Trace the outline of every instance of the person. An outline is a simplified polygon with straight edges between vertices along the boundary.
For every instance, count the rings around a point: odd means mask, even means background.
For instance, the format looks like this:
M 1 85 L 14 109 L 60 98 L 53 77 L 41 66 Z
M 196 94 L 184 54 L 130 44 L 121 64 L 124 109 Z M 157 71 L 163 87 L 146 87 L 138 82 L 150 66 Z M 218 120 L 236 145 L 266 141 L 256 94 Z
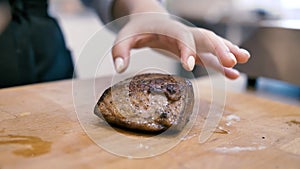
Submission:
M 145 1 L 137 0 L 86 0 L 84 3 L 95 9 L 104 23 L 106 23 L 124 16 L 129 16 L 129 20 L 119 29 L 112 51 L 112 54 L 115 66 L 117 72 L 121 73 L 125 71 L 129 64 L 130 58 L 130 50 L 134 48 L 141 48 L 146 47 L 157 48 L 169 51 L 177 55 L 185 69 L 190 71 L 194 68 L 195 64 L 200 64 L 212 67 L 224 73 L 225 76 L 231 79 L 235 79 L 239 76 L 239 72 L 232 67 L 238 63 L 246 63 L 250 56 L 249 52 L 244 49 L 242 49 L 212 32 L 205 29 L 187 26 L 172 18 L 157 0 L 149 0 Z M 0 55 L 2 60 L 0 65 L 1 79 L 1 87 L 64 79 L 72 77 L 74 69 L 70 53 L 66 47 L 62 33 L 55 19 L 49 16 L 47 12 L 48 0 L 1 0 L 0 4 L 5 4 L 10 7 L 10 11 L 12 18 L 6 27 L 0 25 L 0 29 L 5 27 L 0 37 Z
M 2 31 L 0 35 L 0 75 L 0 88 L 6 87 L 58 80 L 68 78 L 72 78 L 74 69 L 70 52 L 66 47 L 62 33 L 56 20 L 48 15 L 47 11 L 48 7 L 48 0 L 1 0 L 0 5 L 5 10 L 1 10 L 10 20 L 6 21 L 6 25 L 2 24 L 0 27 Z

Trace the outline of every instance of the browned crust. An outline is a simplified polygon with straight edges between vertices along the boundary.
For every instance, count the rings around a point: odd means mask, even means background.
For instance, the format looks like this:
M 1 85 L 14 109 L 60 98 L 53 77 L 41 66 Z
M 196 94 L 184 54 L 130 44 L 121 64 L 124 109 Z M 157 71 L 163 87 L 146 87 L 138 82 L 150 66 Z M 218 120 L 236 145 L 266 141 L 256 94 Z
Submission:
M 178 113 L 168 112 L 169 111 L 176 110 L 174 106 L 180 104 L 178 103 L 182 101 L 181 97 L 187 97 L 183 95 L 185 90 L 193 90 L 190 82 L 183 79 L 176 79 L 172 76 L 168 75 L 156 74 L 143 74 L 134 77 L 130 79 L 129 90 L 129 95 L 132 105 L 147 111 L 149 107 L 149 100 L 148 98 L 150 93 L 157 92 L 154 94 L 163 94 L 167 97 L 169 102 L 168 106 L 174 108 L 164 112 L 159 112 L 161 113 L 159 117 L 152 120 L 147 121 L 144 123 L 136 123 L 131 121 L 118 112 L 117 108 L 112 99 L 112 88 L 110 87 L 106 89 L 100 98 L 95 107 L 94 113 L 101 118 L 105 120 L 110 124 L 124 128 L 144 131 L 151 132 L 158 132 L 163 131 L 167 129 L 173 125 L 179 125 L 179 123 L 187 123 L 189 116 L 188 114 L 182 114 L 183 112 Z M 193 96 L 191 102 L 193 107 Z M 191 109 L 186 107 L 185 107 L 185 109 Z

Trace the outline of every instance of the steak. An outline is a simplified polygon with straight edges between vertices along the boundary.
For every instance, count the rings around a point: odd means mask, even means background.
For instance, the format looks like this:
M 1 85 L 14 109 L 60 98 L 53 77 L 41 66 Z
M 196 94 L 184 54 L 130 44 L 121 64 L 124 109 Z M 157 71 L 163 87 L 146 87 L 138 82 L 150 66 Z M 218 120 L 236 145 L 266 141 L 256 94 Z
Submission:
M 124 129 L 130 129 L 149 132 L 160 132 L 168 129 L 169 128 L 176 131 L 182 130 L 188 121 L 193 109 L 194 99 L 193 89 L 191 82 L 186 79 L 176 76 L 154 73 L 150 73 L 146 74 L 140 74 L 122 81 L 105 90 L 95 106 L 94 113 L 102 119 L 107 121 L 109 124 L 120 127 Z

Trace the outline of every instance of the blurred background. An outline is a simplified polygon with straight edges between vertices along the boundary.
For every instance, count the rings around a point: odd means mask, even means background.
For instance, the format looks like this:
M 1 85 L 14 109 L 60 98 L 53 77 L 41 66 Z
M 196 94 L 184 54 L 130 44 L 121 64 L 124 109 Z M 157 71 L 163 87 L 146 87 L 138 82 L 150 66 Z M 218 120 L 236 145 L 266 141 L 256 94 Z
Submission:
M 298 48 L 300 40 L 300 0 L 190 0 L 165 0 L 163 2 L 166 8 L 172 13 L 187 20 L 196 26 L 207 28 L 212 30 L 218 34 L 249 50 L 252 55 L 252 57 L 249 63 L 236 67 L 243 73 L 240 79 L 233 81 L 228 81 L 228 86 L 229 90 L 238 91 L 246 91 L 250 93 L 293 104 L 300 105 L 300 76 L 298 75 L 300 71 L 300 53 Z M 57 18 L 63 30 L 67 45 L 72 52 L 74 62 L 78 59 L 81 50 L 92 35 L 104 26 L 103 25 L 94 11 L 84 6 L 80 0 L 50 0 L 50 13 Z M 150 55 L 157 58 L 149 60 L 145 59 L 133 60 L 130 66 L 132 70 L 139 64 L 157 64 L 162 63 L 169 72 L 175 72 L 184 76 L 185 74 L 178 62 L 151 51 L 148 48 L 141 51 L 134 51 L 132 55 Z M 95 76 L 95 71 L 90 69 L 88 61 L 84 61 L 77 64 L 77 74 L 79 78 L 91 78 Z M 97 71 L 96 75 L 99 76 L 111 75 L 114 70 L 111 58 L 107 57 L 104 62 L 109 63 L 101 71 Z M 113 40 L 115 36 L 111 31 L 101 29 L 106 32 L 103 38 L 103 44 Z M 201 77 L 206 75 L 206 70 L 200 66 L 194 69 L 194 75 Z M 101 50 L 101 44 L 99 44 L 99 50 Z

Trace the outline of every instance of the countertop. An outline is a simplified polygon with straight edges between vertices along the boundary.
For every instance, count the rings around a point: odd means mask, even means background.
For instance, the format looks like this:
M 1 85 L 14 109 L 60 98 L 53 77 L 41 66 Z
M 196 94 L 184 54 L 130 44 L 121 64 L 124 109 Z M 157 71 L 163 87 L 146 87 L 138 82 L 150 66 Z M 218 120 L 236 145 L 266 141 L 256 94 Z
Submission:
M 168 150 L 160 154 L 138 159 L 130 156 L 124 157 L 120 156 L 100 145 L 95 136 L 99 135 L 99 139 L 107 145 L 111 145 L 122 150 L 129 150 L 126 142 L 116 139 L 116 131 L 101 125 L 96 116 L 93 115 L 93 105 L 96 100 L 110 83 L 112 78 L 106 77 L 101 77 L 95 80 L 90 80 L 70 80 L 9 88 L 0 90 L 0 169 L 27 168 L 33 169 L 48 168 L 141 168 L 178 168 L 182 169 L 207 168 L 211 169 L 216 168 L 244 168 L 299 168 L 300 164 L 300 107 L 275 102 L 242 93 L 226 92 L 226 100 L 223 115 L 215 130 L 205 143 L 199 143 L 198 138 L 210 108 L 212 95 L 209 79 L 205 78 L 193 80 L 193 84 L 198 86 L 201 92 L 200 97 L 195 99 L 199 102 L 199 113 L 195 122 L 188 134 L 181 138 L 179 142 Z M 89 91 L 89 84 L 96 84 L 96 92 L 90 104 L 86 99 L 90 96 L 78 95 L 78 90 Z M 141 138 L 150 137 L 123 131 L 122 134 L 131 138 Z M 137 152 L 145 152 L 153 147 L 140 144 L 136 148 Z M 85 122 L 94 122 L 90 126 Z M 92 134 L 90 128 L 94 129 Z M 169 138 L 160 138 L 167 140 Z

